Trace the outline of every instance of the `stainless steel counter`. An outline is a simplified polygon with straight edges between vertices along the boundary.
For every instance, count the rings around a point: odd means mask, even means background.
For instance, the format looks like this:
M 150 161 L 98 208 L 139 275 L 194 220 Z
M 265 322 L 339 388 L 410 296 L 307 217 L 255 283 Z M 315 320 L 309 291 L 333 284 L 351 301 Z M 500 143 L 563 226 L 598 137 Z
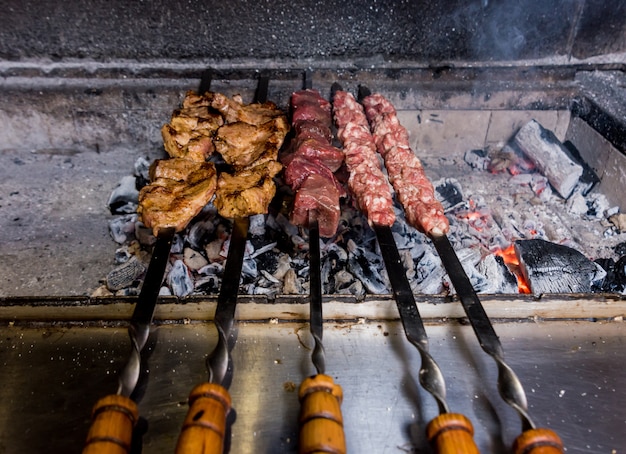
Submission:
M 124 362 L 129 346 L 125 327 L 91 327 L 47 324 L 20 326 L 5 323 L 0 329 L 0 453 L 50 452 L 80 452 L 89 424 L 90 408 L 98 398 L 115 391 L 117 375 Z M 504 345 L 506 358 L 525 386 L 531 412 L 539 425 L 557 430 L 569 453 L 620 453 L 626 445 L 626 391 L 624 322 L 620 316 L 610 321 L 510 321 L 494 325 Z M 423 439 L 424 424 L 436 415 L 436 403 L 418 384 L 419 356 L 406 340 L 397 320 L 367 321 L 352 323 L 328 323 L 325 332 L 327 371 L 344 389 L 343 413 L 349 453 L 389 453 L 426 452 Z M 306 323 L 274 322 L 239 322 L 237 343 L 233 351 L 234 375 L 231 390 L 237 420 L 232 427 L 231 453 L 296 453 L 298 401 L 294 386 L 314 371 L 310 361 L 310 340 Z M 143 453 L 172 453 L 187 408 L 185 399 L 193 386 L 206 378 L 203 358 L 216 342 L 213 323 L 192 322 L 187 324 L 162 324 L 155 329 L 149 361 L 150 375 L 139 410 L 148 423 L 143 442 Z M 518 417 L 496 394 L 496 364 L 480 350 L 470 327 L 454 321 L 426 325 L 431 341 L 431 352 L 446 377 L 451 410 L 468 415 L 475 426 L 477 443 L 483 453 L 505 453 L 520 429 Z

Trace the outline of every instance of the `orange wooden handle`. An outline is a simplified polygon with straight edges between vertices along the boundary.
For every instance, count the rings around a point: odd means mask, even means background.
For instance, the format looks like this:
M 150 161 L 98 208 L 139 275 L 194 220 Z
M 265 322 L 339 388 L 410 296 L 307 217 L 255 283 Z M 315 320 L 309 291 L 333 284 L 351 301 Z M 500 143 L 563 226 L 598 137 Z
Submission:
M 516 440 L 513 445 L 513 450 L 514 454 L 560 454 L 564 453 L 564 446 L 559 436 L 553 430 L 542 428 L 524 431 Z
M 176 448 L 176 454 L 223 454 L 226 429 L 226 419 L 231 407 L 231 398 L 226 388 L 214 383 L 202 383 L 194 388 L 190 394 L 189 399 L 190 407 L 183 424 Z
M 478 454 L 479 450 L 473 439 L 474 431 L 473 427 L 469 419 L 462 414 L 454 413 L 445 413 L 439 415 L 430 422 L 427 427 L 427 438 L 434 448 L 436 453 L 441 454 Z
M 318 374 L 303 381 L 299 389 L 299 398 L 301 405 L 299 420 L 300 427 L 299 444 L 299 454 L 325 453 L 340 454 L 346 454 L 346 447 L 342 416 L 340 406 L 343 399 L 343 393 L 341 387 L 333 382 L 330 376 Z
M 137 405 L 130 399 L 124 396 L 118 395 L 109 395 L 99 400 L 94 407 L 92 411 L 92 424 L 89 430 L 84 448 L 82 454 L 127 454 L 130 452 L 133 428 L 138 418 L 138 412 Z

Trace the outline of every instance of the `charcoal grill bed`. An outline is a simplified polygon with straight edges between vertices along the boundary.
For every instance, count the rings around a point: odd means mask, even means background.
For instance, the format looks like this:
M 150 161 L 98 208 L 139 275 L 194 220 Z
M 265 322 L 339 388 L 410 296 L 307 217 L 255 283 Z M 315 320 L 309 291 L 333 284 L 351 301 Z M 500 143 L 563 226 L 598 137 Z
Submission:
M 119 79 L 119 69 L 104 66 L 87 73 L 60 64 L 42 71 L 16 63 L 10 68 L 0 93 L 6 139 L 0 162 L 9 172 L 8 180 L 0 181 L 6 198 L 0 209 L 0 237 L 4 261 L 11 264 L 0 277 L 0 339 L 1 381 L 0 444 L 10 452 L 76 452 L 85 439 L 92 402 L 116 388 L 117 375 L 128 353 L 126 326 L 135 299 L 128 297 L 93 298 L 89 296 L 111 267 L 115 247 L 107 232 L 106 198 L 140 153 L 155 159 L 160 151 L 159 127 L 166 122 L 185 90 L 194 88 L 203 67 L 133 69 L 133 77 Z M 609 294 L 535 295 L 488 295 L 481 298 L 503 344 L 506 359 L 522 380 L 535 420 L 560 434 L 570 453 L 610 452 L 626 446 L 624 397 L 626 381 L 618 366 L 626 361 L 622 332 L 626 303 L 624 296 Z M 383 70 L 320 68 L 313 73 L 321 90 L 338 80 L 351 89 L 361 82 L 371 87 L 381 82 L 405 118 L 416 119 L 416 112 L 452 112 L 450 118 L 464 119 L 468 111 L 512 112 L 526 119 L 529 112 L 551 121 L 552 128 L 603 149 L 622 150 L 599 163 L 606 174 L 623 167 L 622 116 L 612 81 L 623 81 L 623 63 L 580 68 L 568 66 L 535 67 L 531 74 L 516 68 L 439 68 L 391 66 Z M 410 452 L 422 443 L 423 423 L 437 414 L 436 404 L 416 383 L 419 357 L 404 339 L 391 296 L 369 296 L 362 300 L 332 294 L 325 309 L 328 368 L 344 386 L 346 430 L 349 452 Z M 237 373 L 231 391 L 237 416 L 232 435 L 232 453 L 262 452 L 296 452 L 298 402 L 292 385 L 312 373 L 307 332 L 308 300 L 282 295 L 275 300 L 242 296 L 239 306 L 239 335 L 234 357 Z M 151 376 L 140 410 L 149 423 L 143 438 L 145 452 L 172 452 L 185 414 L 188 389 L 205 376 L 203 357 L 216 340 L 210 318 L 216 306 L 214 297 L 163 298 L 157 309 L 156 341 L 150 358 Z M 445 296 L 416 295 L 431 341 L 431 348 L 446 378 L 450 402 L 473 421 L 482 452 L 503 453 L 520 430 L 518 418 L 497 396 L 495 367 L 479 348 L 458 302 Z M 252 97 L 254 71 L 223 68 L 215 89 Z M 290 93 L 300 84 L 300 67 L 273 68 L 272 99 L 285 106 Z M 28 135 L 28 120 L 36 119 L 50 134 Z M 453 148 L 465 146 L 462 138 L 444 137 Z

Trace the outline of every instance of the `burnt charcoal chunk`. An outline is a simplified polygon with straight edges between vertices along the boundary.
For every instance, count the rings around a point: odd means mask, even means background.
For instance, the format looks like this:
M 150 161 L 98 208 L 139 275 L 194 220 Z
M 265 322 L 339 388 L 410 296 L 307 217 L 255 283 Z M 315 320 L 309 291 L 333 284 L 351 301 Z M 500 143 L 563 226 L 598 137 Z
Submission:
M 552 293 L 590 293 L 594 283 L 599 282 L 605 277 L 606 273 L 601 266 L 586 258 L 583 254 L 576 250 L 566 246 L 538 239 L 516 240 L 515 245 L 515 250 L 520 263 L 520 267 L 525 278 L 529 284 L 533 294 Z
M 603 268 L 606 272 L 605 278 L 600 282 L 593 286 L 593 290 L 599 292 L 613 292 L 618 293 L 623 291 L 626 285 L 626 256 L 619 259 L 617 263 L 612 258 L 598 259 L 595 262 Z
M 571 156 L 576 162 L 582 166 L 583 172 L 579 180 L 578 184 L 582 189 L 581 193 L 586 196 L 600 181 L 600 179 L 593 169 L 585 162 L 577 148 L 569 141 L 563 143 L 564 147 L 568 150 Z
M 445 178 L 434 183 L 437 198 L 441 203 L 445 212 L 446 212 L 458 206 L 463 203 L 463 195 L 461 185 L 457 180 L 449 178 Z

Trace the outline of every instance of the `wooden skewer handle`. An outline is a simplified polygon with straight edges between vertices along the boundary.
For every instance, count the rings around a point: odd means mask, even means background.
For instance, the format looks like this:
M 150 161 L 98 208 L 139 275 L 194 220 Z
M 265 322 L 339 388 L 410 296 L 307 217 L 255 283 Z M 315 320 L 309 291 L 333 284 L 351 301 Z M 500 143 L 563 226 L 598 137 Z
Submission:
M 136 403 L 127 397 L 119 395 L 108 395 L 97 402 L 92 411 L 92 424 L 89 430 L 82 454 L 129 454 L 131 447 L 133 429 L 138 419 L 138 411 Z
M 564 446 L 559 436 L 553 430 L 542 428 L 524 431 L 516 440 L 513 445 L 513 454 L 564 454 Z
M 456 413 L 445 413 L 439 415 L 430 422 L 427 427 L 427 437 L 437 454 L 478 454 L 479 450 L 473 438 L 474 430 L 470 421 L 466 416 Z
M 224 449 L 224 441 L 226 432 L 227 416 L 231 407 L 231 398 L 226 388 L 218 384 L 212 383 L 202 383 L 194 388 L 190 394 L 189 399 L 190 407 L 183 424 L 176 448 L 176 454 L 222 454 Z
M 299 398 L 301 405 L 299 421 L 300 428 L 299 441 L 299 454 L 306 454 L 323 453 L 346 454 L 345 436 L 343 428 L 343 419 L 340 408 L 343 398 L 343 392 L 340 386 L 334 383 L 332 377 L 322 374 L 318 374 L 303 381 L 299 389 Z

